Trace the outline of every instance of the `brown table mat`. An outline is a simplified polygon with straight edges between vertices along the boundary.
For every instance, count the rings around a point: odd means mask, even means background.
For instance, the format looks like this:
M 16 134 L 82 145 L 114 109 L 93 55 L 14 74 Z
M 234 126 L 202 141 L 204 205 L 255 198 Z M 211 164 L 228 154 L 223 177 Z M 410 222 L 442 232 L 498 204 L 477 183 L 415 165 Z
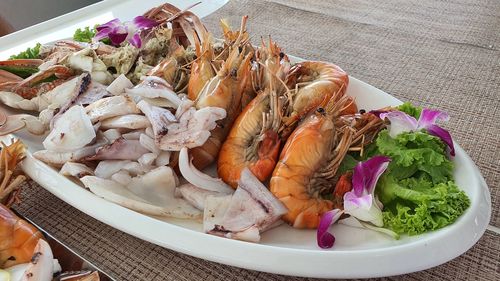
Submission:
M 237 27 L 242 15 L 250 15 L 249 29 L 256 42 L 260 35 L 271 35 L 288 53 L 305 58 L 335 62 L 354 76 L 402 99 L 419 105 L 443 109 L 452 116 L 447 126 L 456 140 L 479 166 L 490 188 L 493 206 L 491 225 L 500 226 L 499 208 L 500 150 L 500 126 L 498 122 L 500 118 L 500 3 L 495 0 L 476 2 L 463 0 L 447 1 L 349 1 L 253 1 L 234 0 L 204 20 L 210 30 L 218 30 L 217 20 L 225 16 Z M 23 193 L 24 201 L 17 209 L 91 261 L 121 280 L 295 280 L 299 279 L 230 267 L 173 252 L 140 240 L 105 225 L 87 216 L 56 198 L 35 184 L 30 182 Z M 478 243 L 465 254 L 445 264 L 432 269 L 389 279 L 416 280 L 461 280 L 465 279 L 484 280 L 500 280 L 500 234 L 488 230 Z

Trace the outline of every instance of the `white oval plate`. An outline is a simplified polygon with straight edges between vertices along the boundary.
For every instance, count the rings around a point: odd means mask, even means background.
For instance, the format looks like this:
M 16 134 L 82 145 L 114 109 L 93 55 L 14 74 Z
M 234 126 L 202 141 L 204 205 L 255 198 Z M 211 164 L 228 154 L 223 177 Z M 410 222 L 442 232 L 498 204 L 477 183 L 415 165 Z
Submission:
M 489 222 L 491 210 L 490 194 L 485 182 L 478 169 L 461 147 L 456 143 L 455 180 L 471 199 L 471 206 L 455 223 L 440 230 L 413 237 L 403 237 L 399 240 L 393 240 L 381 234 L 368 230 L 353 228 L 343 225 L 334 225 L 333 230 L 337 239 L 334 248 L 327 250 L 317 248 L 315 230 L 300 230 L 284 225 L 264 233 L 260 244 L 256 244 L 222 238 L 202 233 L 202 223 L 176 219 L 160 219 L 147 216 L 125 208 L 100 198 L 59 174 L 52 168 L 28 155 L 23 164 L 24 172 L 53 194 L 79 210 L 113 227 L 142 239 L 173 250 L 204 259 L 244 268 L 274 273 L 307 277 L 350 278 L 376 277 L 402 274 L 426 269 L 443 263 L 459 256 L 475 244 L 484 232 Z M 359 107 L 368 110 L 375 109 L 390 105 L 399 105 L 401 101 L 384 92 L 350 76 L 347 93 L 356 98 Z M 41 148 L 40 140 L 22 133 L 18 136 L 29 146 L 31 153 Z

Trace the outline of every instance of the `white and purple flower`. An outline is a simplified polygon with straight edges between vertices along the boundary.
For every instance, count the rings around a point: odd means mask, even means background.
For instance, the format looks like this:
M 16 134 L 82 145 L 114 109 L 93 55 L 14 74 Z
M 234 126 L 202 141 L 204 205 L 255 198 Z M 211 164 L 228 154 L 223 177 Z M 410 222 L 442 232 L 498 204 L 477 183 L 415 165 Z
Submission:
M 418 121 L 413 117 L 401 111 L 392 111 L 380 113 L 380 118 L 383 119 L 387 118 L 390 122 L 390 124 L 388 128 L 390 136 L 394 138 L 399 134 L 405 132 L 412 132 L 424 129 L 430 134 L 440 138 L 450 149 L 450 155 L 455 157 L 455 152 L 453 142 L 450 133 L 436 124 L 437 121 L 448 121 L 449 117 L 447 113 L 437 110 L 423 109 L 419 118 Z
M 331 225 L 335 223 L 340 218 L 343 213 L 343 210 L 337 209 L 333 209 L 323 214 L 317 229 L 317 242 L 318 246 L 324 249 L 330 248 L 334 245 L 335 239 L 334 235 L 327 231 Z
M 126 41 L 132 45 L 137 48 L 141 48 L 142 44 L 141 35 L 141 31 L 153 28 L 157 25 L 156 21 L 146 18 L 142 16 L 137 16 L 130 22 L 126 22 L 122 23 L 119 19 L 115 19 L 97 27 L 96 26 L 97 33 L 93 39 L 97 41 L 107 38 L 109 38 L 113 45 L 117 46 Z
M 335 238 L 332 234 L 328 232 L 329 227 L 334 223 L 339 220 L 342 214 L 349 214 L 350 218 L 356 220 L 358 226 L 382 232 L 396 238 L 397 234 L 389 230 L 383 228 L 382 204 L 376 197 L 374 193 L 377 182 L 380 177 L 386 170 L 391 160 L 388 156 L 376 156 L 364 162 L 359 162 L 354 169 L 352 179 L 353 189 L 344 194 L 344 210 L 336 209 L 327 212 L 322 216 L 317 231 L 317 242 L 319 247 L 324 248 L 330 248 L 334 245 Z
M 383 206 L 375 196 L 374 193 L 378 180 L 387 168 L 391 160 L 389 157 L 383 156 L 376 156 L 364 162 L 359 162 L 354 168 L 352 180 L 353 189 L 350 191 L 344 194 L 344 212 L 362 221 L 368 222 L 378 227 L 383 227 L 382 212 Z

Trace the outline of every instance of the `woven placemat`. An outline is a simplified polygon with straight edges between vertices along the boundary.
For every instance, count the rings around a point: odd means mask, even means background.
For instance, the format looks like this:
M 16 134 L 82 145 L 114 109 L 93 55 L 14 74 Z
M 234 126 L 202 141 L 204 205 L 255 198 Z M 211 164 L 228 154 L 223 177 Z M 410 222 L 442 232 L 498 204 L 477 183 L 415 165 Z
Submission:
M 305 58 L 335 62 L 354 76 L 402 99 L 423 106 L 443 109 L 451 115 L 451 120 L 446 126 L 460 145 L 464 148 L 480 168 L 490 188 L 493 206 L 491 225 L 500 226 L 499 210 L 500 150 L 500 126 L 497 120 L 500 120 L 500 4 L 495 0 L 476 2 L 463 0 L 447 1 L 346 1 L 253 1 L 231 0 L 226 6 L 204 20 L 210 30 L 218 30 L 218 20 L 224 16 L 237 27 L 242 15 L 249 15 L 249 30 L 256 44 L 260 36 L 270 35 L 290 54 Z M 251 271 L 209 262 L 174 252 L 134 238 L 99 222 L 59 200 L 31 181 L 23 190 L 24 201 L 17 209 L 91 261 L 120 280 L 296 280 L 302 279 Z M 445 264 L 429 270 L 388 279 L 415 280 L 500 280 L 500 234 L 488 230 L 478 243 L 465 254 Z

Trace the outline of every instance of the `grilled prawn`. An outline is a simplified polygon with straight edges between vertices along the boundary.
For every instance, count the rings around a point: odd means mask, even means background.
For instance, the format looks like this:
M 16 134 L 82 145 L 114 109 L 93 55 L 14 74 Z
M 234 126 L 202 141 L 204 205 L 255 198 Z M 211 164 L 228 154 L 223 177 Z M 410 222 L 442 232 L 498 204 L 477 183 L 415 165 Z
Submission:
M 270 182 L 270 190 L 290 210 L 282 217 L 285 221 L 298 228 L 316 228 L 323 213 L 333 208 L 333 201 L 323 198 L 323 194 L 330 193 L 333 188 L 332 180 L 335 176 L 340 163 L 348 151 L 352 141 L 353 131 L 350 127 L 344 126 L 340 128 L 336 126 L 335 121 L 344 109 L 350 105 L 346 96 L 339 99 L 332 98 L 325 108 L 321 107 L 305 119 L 293 132 L 288 139 L 281 153 Z
M 283 80 L 290 67 L 289 59 L 274 42 L 270 41 L 267 47 L 263 42 L 257 53 L 257 63 L 263 64 L 255 70 L 255 84 L 264 89 L 244 109 L 235 122 L 227 138 L 222 147 L 218 160 L 218 174 L 223 180 L 235 189 L 242 170 L 246 167 L 262 182 L 269 178 L 276 164 L 282 139 L 278 136 L 278 130 L 282 126 L 281 117 L 280 99 L 288 89 L 278 82 Z
M 21 219 L 5 206 L 0 203 L 0 268 L 6 268 L 18 264 L 26 263 L 30 261 L 32 257 L 34 249 L 39 239 L 43 238 L 43 235 L 33 226 L 27 222 Z
M 293 131 L 298 121 L 312 111 L 320 107 L 324 107 L 333 97 L 340 97 L 344 95 L 347 88 L 349 79 L 347 73 L 343 71 L 340 67 L 330 63 L 317 61 L 304 61 L 293 66 L 286 78 L 286 82 L 289 88 L 294 88 L 288 104 L 285 123 L 283 135 L 286 137 Z M 355 112 L 355 106 L 352 101 L 349 108 L 354 108 Z
M 246 88 L 249 79 L 251 79 L 251 61 L 253 53 L 246 54 L 240 51 L 240 48 L 232 47 L 228 59 L 224 61 L 222 66 L 217 75 L 208 81 L 205 85 L 195 101 L 197 109 L 208 107 L 216 107 L 223 108 L 227 113 L 226 118 L 219 122 L 219 126 L 212 130 L 210 137 L 203 146 L 194 148 L 191 151 L 194 165 L 199 169 L 206 167 L 215 161 L 218 155 L 223 141 L 225 140 L 234 121 L 241 112 L 241 100 Z M 244 21 L 240 30 L 244 30 Z

